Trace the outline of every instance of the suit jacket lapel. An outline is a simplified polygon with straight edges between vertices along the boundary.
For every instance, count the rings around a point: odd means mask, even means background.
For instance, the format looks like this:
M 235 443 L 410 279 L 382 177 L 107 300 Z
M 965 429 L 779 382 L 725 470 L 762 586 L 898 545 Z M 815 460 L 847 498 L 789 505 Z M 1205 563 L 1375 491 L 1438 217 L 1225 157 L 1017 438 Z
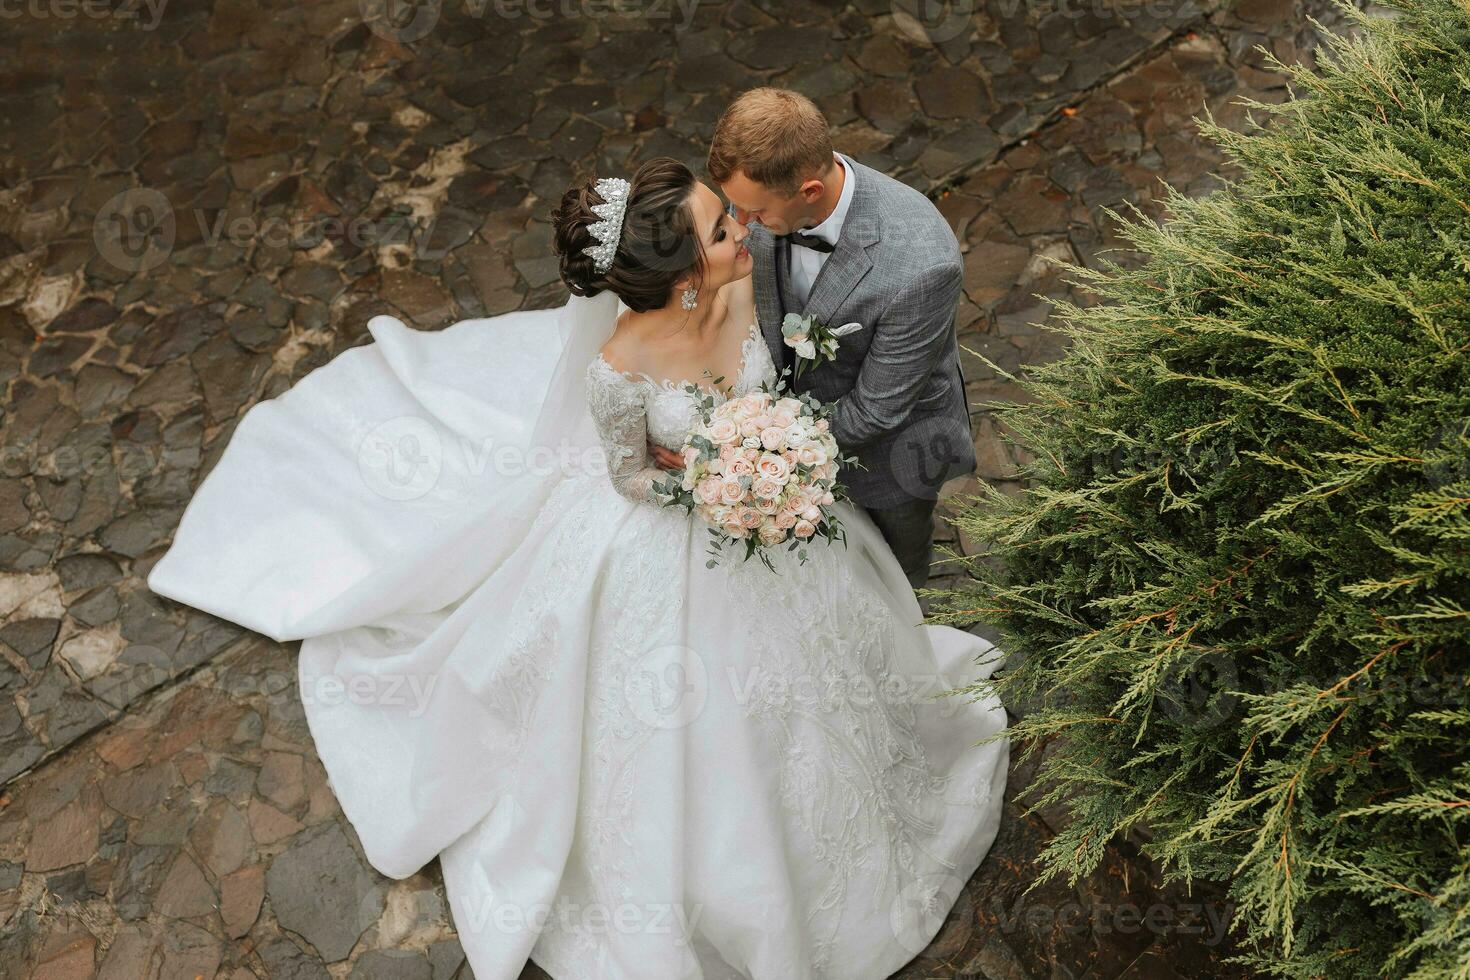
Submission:
M 775 263 L 776 278 L 779 285 L 779 296 L 783 313 L 801 310 L 801 305 L 792 289 L 791 274 L 791 246 L 789 242 L 782 240 L 776 242 Z
M 839 307 L 872 267 L 872 262 L 866 252 L 866 245 L 860 245 L 844 234 L 824 265 L 813 285 L 804 313 L 812 316 L 819 322 L 829 326 L 839 326 L 832 321 Z
M 782 295 L 784 277 L 781 272 L 783 249 L 768 231 L 763 228 L 750 236 L 752 254 L 755 261 L 753 275 L 758 318 L 762 334 L 770 350 L 774 364 L 780 369 L 785 348 L 782 338 L 781 326 L 785 313 Z
M 872 267 L 866 248 L 880 240 L 871 193 L 858 174 L 856 164 L 844 154 L 847 178 L 855 182 L 853 196 L 835 248 L 823 265 L 813 285 L 803 312 L 828 326 L 839 326 L 831 321 L 843 302 Z

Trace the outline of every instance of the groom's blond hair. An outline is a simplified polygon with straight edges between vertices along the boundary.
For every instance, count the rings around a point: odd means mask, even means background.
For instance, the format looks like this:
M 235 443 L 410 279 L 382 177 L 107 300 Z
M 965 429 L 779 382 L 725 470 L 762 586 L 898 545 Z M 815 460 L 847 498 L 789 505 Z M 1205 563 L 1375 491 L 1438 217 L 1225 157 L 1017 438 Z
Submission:
M 792 90 L 764 87 L 750 90 L 739 96 L 725 111 L 717 123 L 707 162 L 708 173 L 718 183 L 723 183 L 738 171 L 755 182 L 788 194 L 795 192 L 802 182 L 824 174 L 833 163 L 833 148 L 826 119 L 819 108 L 807 97 Z

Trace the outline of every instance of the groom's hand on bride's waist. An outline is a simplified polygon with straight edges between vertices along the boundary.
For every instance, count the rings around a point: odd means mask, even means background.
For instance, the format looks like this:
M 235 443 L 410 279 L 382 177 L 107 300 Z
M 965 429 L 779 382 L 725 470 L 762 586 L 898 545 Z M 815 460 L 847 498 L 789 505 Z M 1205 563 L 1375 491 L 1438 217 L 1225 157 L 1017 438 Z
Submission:
M 659 445 L 648 442 L 648 453 L 658 467 L 668 471 L 682 471 L 684 467 L 682 457 L 677 453 Z

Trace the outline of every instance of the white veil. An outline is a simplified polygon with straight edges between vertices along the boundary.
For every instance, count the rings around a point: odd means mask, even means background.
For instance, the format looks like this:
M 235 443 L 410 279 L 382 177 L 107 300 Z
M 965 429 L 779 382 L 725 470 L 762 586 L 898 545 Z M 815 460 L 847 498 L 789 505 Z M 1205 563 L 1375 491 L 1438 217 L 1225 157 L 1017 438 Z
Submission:
M 241 419 L 218 463 L 200 485 L 181 518 L 173 543 L 146 577 L 151 590 L 283 641 L 440 609 L 460 598 L 516 548 L 542 503 L 571 467 L 606 466 L 585 397 L 585 370 L 614 329 L 619 308 L 616 296 L 608 292 L 592 299 L 573 296 L 560 308 L 461 321 L 439 331 L 416 331 L 392 316 L 376 316 L 367 324 L 375 342 L 345 350 L 278 397 L 254 404 Z

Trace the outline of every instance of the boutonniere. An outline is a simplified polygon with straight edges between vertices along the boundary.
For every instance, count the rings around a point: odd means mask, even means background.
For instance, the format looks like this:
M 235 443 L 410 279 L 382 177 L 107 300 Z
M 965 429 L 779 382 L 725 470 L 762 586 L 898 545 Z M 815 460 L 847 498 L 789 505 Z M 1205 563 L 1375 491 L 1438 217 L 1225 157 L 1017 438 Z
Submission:
M 839 346 L 837 339 L 863 328 L 859 322 L 850 322 L 837 327 L 830 327 L 816 320 L 814 316 L 791 313 L 786 315 L 782 324 L 783 342 L 797 353 L 795 376 L 800 377 L 805 368 L 834 359 Z

